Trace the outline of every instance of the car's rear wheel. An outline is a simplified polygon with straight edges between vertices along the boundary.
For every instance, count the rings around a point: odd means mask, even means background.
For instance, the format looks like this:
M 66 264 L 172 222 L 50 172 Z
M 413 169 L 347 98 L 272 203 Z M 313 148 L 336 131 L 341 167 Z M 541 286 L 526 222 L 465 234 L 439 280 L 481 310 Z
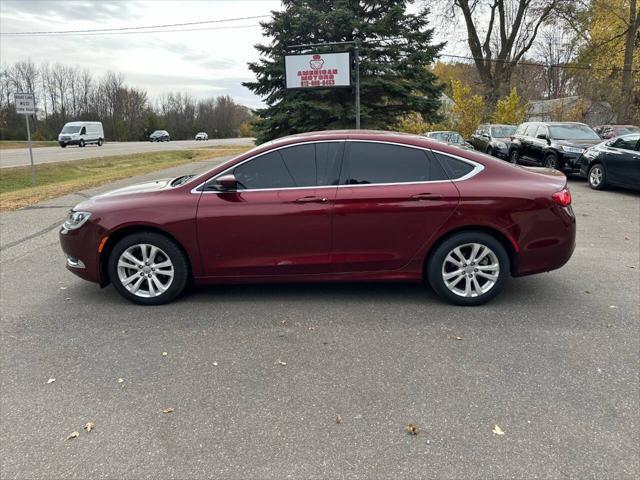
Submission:
M 103 144 L 103 139 L 101 138 L 99 138 L 97 144 L 98 146 L 102 146 Z
M 519 160 L 519 151 L 516 149 L 512 149 L 509 155 L 509 159 L 510 163 L 514 164 L 518 164 Z
M 118 292 L 124 297 L 132 302 L 144 305 L 157 305 L 169 302 L 178 296 L 184 289 L 187 284 L 189 273 L 188 260 L 179 246 L 173 241 L 163 235 L 153 232 L 141 232 L 124 237 L 114 246 L 109 257 L 108 266 L 109 278 Z
M 455 234 L 448 238 L 438 246 L 431 256 L 427 266 L 427 273 L 429 282 L 438 295 L 450 303 L 465 306 L 471 306 L 483 304 L 498 295 L 503 288 L 509 271 L 509 258 L 505 249 L 499 241 L 487 233 L 476 231 L 469 231 Z
M 592 189 L 601 190 L 606 189 L 606 173 L 604 167 L 601 163 L 596 163 L 590 167 L 588 175 L 588 180 L 589 184 Z

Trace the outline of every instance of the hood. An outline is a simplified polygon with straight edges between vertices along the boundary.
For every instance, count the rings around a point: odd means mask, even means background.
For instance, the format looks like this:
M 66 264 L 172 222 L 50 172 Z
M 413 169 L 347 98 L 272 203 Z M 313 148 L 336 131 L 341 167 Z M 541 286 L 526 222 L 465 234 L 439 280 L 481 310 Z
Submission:
M 554 141 L 559 145 L 567 146 L 571 147 L 586 148 L 596 145 L 602 142 L 602 139 L 596 139 L 592 140 L 558 140 Z
M 97 199 L 122 195 L 154 192 L 162 190 L 169 186 L 170 182 L 174 179 L 169 178 L 168 179 L 164 179 L 147 182 L 126 187 L 106 192 L 93 197 L 93 199 Z

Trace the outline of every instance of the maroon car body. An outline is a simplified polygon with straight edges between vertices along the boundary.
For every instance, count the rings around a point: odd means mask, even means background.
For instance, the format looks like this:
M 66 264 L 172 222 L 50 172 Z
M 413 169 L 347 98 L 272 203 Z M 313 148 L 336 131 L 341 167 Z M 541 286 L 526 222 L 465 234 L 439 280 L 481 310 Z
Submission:
M 73 211 L 91 212 L 89 220 L 77 229 L 61 228 L 60 239 L 69 270 L 85 279 L 106 286 L 110 281 L 108 264 L 113 247 L 126 236 L 142 232 L 157 232 L 174 241 L 187 257 L 190 275 L 197 284 L 257 282 L 280 282 L 353 280 L 422 281 L 430 256 L 438 245 L 455 233 L 471 231 L 484 232 L 498 241 L 509 256 L 509 270 L 513 277 L 557 269 L 569 260 L 575 246 L 575 220 L 566 188 L 566 176 L 555 170 L 515 166 L 480 153 L 460 149 L 418 136 L 377 131 L 327 131 L 292 136 L 262 145 L 177 186 L 168 179 L 129 187 L 92 198 L 76 206 Z M 293 146 L 312 145 L 324 149 L 330 142 L 335 150 L 335 177 L 330 185 L 224 191 L 206 189 L 211 181 L 264 154 Z M 474 170 L 459 178 L 428 181 L 359 184 L 345 178 L 347 157 L 366 143 L 377 149 L 392 145 L 424 152 L 434 165 L 450 159 L 464 160 Z M 448 177 L 454 177 L 450 168 L 444 165 Z

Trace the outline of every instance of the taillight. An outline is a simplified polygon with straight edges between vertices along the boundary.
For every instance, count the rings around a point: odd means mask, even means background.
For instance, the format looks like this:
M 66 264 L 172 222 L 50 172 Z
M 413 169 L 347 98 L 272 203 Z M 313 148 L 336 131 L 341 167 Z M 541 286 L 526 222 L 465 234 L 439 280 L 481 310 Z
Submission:
M 571 196 L 570 191 L 565 187 L 563 190 L 556 192 L 552 195 L 552 199 L 559 205 L 565 207 L 569 206 L 571 203 Z

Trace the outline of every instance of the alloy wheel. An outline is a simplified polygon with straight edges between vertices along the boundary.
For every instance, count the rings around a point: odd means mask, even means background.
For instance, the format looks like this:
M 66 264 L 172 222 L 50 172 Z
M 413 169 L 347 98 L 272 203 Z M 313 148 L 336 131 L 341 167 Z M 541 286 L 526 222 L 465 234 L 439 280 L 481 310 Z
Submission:
M 593 166 L 589 174 L 589 181 L 592 187 L 598 187 L 601 185 L 603 178 L 603 172 L 600 166 Z
M 162 249 L 150 244 L 135 244 L 123 251 L 118 260 L 117 267 L 117 273 L 122 286 L 135 296 L 143 298 L 149 298 L 156 297 L 164 293 L 170 287 L 174 277 L 174 267 L 170 258 Z
M 456 247 L 447 254 L 443 263 L 441 273 L 446 287 L 455 294 L 462 297 L 478 297 L 487 293 L 494 287 L 499 278 L 500 266 L 498 258 L 494 251 L 485 245 L 478 243 L 468 243 Z

